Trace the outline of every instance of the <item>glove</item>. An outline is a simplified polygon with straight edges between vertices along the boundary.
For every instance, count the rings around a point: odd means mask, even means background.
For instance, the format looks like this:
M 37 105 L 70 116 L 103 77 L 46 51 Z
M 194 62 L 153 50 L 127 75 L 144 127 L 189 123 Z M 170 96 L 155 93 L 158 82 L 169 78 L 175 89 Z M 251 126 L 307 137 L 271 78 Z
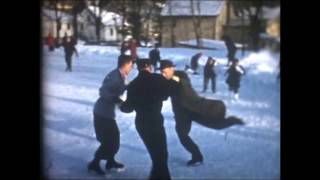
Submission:
M 177 76 L 173 76 L 172 79 L 173 80 L 177 82 L 180 82 L 180 78 Z

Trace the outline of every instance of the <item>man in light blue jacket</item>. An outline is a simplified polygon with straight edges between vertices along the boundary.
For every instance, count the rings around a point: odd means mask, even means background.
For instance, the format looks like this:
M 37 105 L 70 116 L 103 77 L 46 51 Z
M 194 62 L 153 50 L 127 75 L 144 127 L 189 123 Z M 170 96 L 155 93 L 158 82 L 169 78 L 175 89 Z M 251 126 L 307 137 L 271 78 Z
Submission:
M 101 169 L 99 164 L 101 160 L 107 160 L 106 166 L 106 170 L 109 170 L 113 168 L 124 168 L 124 165 L 120 163 L 115 160 L 115 154 L 119 151 L 120 139 L 119 130 L 115 120 L 115 105 L 123 101 L 118 97 L 126 90 L 125 80 L 128 75 L 132 69 L 133 64 L 132 57 L 124 55 L 120 55 L 118 61 L 118 68 L 112 71 L 106 76 L 100 89 L 99 90 L 99 94 L 100 96 L 94 106 L 94 126 L 97 140 L 100 142 L 100 145 L 95 153 L 94 159 L 88 164 L 88 170 L 92 170 L 101 175 L 106 174 Z

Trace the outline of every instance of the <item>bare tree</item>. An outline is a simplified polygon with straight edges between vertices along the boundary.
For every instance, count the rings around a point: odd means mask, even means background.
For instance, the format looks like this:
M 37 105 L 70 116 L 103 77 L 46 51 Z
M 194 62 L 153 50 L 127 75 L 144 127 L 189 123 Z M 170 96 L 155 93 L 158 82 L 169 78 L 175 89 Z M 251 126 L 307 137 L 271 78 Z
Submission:
M 112 11 L 121 15 L 122 17 L 121 27 L 119 28 L 118 26 L 117 31 L 122 34 L 122 42 L 130 30 L 132 35 L 139 43 L 140 39 L 140 38 L 144 31 L 143 30 L 143 23 L 149 21 L 154 18 L 155 19 L 160 16 L 160 11 L 157 6 L 156 4 L 159 3 L 163 4 L 166 0 L 107 0 L 111 3 L 109 3 L 108 7 L 112 9 Z M 126 27 L 125 22 L 128 22 L 131 26 Z M 150 29 L 150 25 L 148 23 L 147 25 L 146 29 Z
M 201 37 L 202 32 L 201 31 L 201 15 L 200 0 L 196 0 L 196 5 L 198 13 L 198 15 L 195 14 L 194 1 L 195 0 L 190 0 L 190 4 L 192 17 L 193 24 L 195 36 L 196 37 L 197 47 L 199 48 L 203 46 L 202 44 Z
M 122 0 L 121 7 L 121 13 L 122 17 L 121 28 L 122 42 L 123 42 L 126 35 L 125 30 L 125 22 L 127 11 L 126 4 L 126 0 Z
M 250 34 L 252 46 L 255 51 L 259 50 L 258 49 L 259 41 L 259 34 L 261 26 L 260 13 L 261 15 L 262 10 L 262 6 L 267 3 L 268 3 L 268 1 L 264 1 L 246 0 L 241 1 L 239 0 L 231 0 L 233 1 L 229 1 L 233 4 L 234 8 L 234 11 L 236 15 L 241 17 L 244 23 L 244 19 L 246 16 L 249 20 L 250 24 Z
M 162 7 L 163 8 L 166 2 L 165 0 L 159 0 L 156 4 L 156 10 L 155 8 L 156 12 L 153 20 L 155 22 L 153 28 L 154 28 L 154 32 L 156 32 L 157 36 L 155 37 L 159 44 L 163 43 L 162 42 L 162 32 L 163 24 L 161 16 Z
M 100 33 L 102 21 L 100 20 L 102 20 L 101 16 L 102 12 L 102 2 L 103 1 L 99 0 L 96 5 L 95 8 L 95 10 L 99 9 L 98 10 L 98 14 L 97 11 L 95 13 L 95 17 L 96 29 L 96 33 L 97 41 L 100 42 L 101 36 L 100 38 Z
M 109 3 L 108 4 L 107 9 L 110 8 L 110 10 L 122 16 L 121 22 L 121 26 L 120 27 L 118 26 L 115 27 L 118 33 L 119 32 L 121 34 L 122 42 L 124 41 L 125 36 L 129 34 L 128 29 L 125 22 L 129 19 L 129 14 L 131 10 L 130 9 L 132 5 L 133 1 L 131 0 L 108 0 L 111 2 Z M 116 26 L 116 19 L 114 19 L 115 23 Z
M 61 45 L 59 43 L 60 36 L 60 32 L 59 34 L 61 27 L 61 16 L 58 16 L 58 2 L 60 1 L 56 0 L 54 2 L 55 17 L 56 23 L 56 30 L 57 34 L 56 39 L 56 46 L 57 46 Z
M 168 0 L 168 2 L 169 8 L 168 6 L 169 14 L 171 19 L 169 20 L 171 20 L 170 23 L 171 21 L 170 30 L 171 37 L 170 40 L 171 38 L 171 43 L 172 47 L 175 47 L 176 45 L 175 30 L 176 25 L 176 21 L 175 17 L 172 13 L 172 0 Z
M 74 39 L 76 44 L 77 44 L 78 38 L 78 26 L 77 19 L 78 15 L 85 7 L 85 2 L 82 0 L 72 0 L 73 7 L 72 9 L 73 19 Z
M 149 8 L 148 7 L 149 11 L 147 12 L 146 19 L 147 26 L 146 29 L 146 39 L 149 39 L 149 34 L 150 24 L 151 16 L 154 10 L 156 3 L 156 1 L 151 1 L 151 4 L 148 6 Z
M 142 27 L 141 17 L 141 13 L 142 7 L 145 2 L 144 0 L 132 0 L 130 1 L 129 2 L 129 14 L 128 21 L 132 24 L 131 29 L 132 35 L 135 40 L 136 38 L 137 44 L 140 44 L 141 26 Z

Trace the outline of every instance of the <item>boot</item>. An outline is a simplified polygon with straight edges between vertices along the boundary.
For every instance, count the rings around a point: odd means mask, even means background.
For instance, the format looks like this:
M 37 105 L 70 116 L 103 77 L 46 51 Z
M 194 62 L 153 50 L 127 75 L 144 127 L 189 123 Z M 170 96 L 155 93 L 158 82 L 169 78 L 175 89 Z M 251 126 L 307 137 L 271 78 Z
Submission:
M 93 171 L 100 175 L 105 175 L 105 172 L 100 168 L 99 161 L 95 160 L 91 161 L 88 165 L 88 171 Z
M 109 170 L 113 168 L 117 169 L 121 169 L 125 167 L 122 163 L 116 162 L 118 161 L 112 160 L 110 161 L 109 159 L 106 164 L 106 170 Z
M 203 163 L 203 157 L 201 154 L 197 156 L 193 156 L 192 159 L 187 162 L 187 166 L 195 166 L 199 165 Z

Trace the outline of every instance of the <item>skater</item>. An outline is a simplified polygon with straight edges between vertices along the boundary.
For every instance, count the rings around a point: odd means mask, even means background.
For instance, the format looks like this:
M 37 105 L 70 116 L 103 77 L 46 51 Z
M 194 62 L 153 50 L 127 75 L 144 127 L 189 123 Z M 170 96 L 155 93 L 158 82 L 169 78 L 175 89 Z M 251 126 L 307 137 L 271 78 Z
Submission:
M 115 156 L 119 149 L 120 140 L 119 131 L 118 127 L 115 120 L 115 105 L 121 103 L 122 101 L 119 97 L 125 90 L 125 80 L 128 75 L 132 69 L 133 64 L 132 57 L 124 55 L 122 57 L 120 54 L 118 61 L 118 68 L 112 71 L 106 76 L 100 89 L 99 90 L 100 97 L 96 102 L 94 106 L 94 126 L 97 140 L 100 142 L 100 146 L 96 151 L 93 159 L 88 165 L 88 170 L 92 170 L 101 175 L 106 174 L 101 169 L 99 164 L 101 160 L 108 160 L 105 167 L 107 171 L 113 168 L 124 168 L 123 164 L 115 160 Z
M 151 62 L 153 65 L 155 72 L 157 69 L 157 63 L 160 62 L 161 57 L 160 56 L 160 52 L 158 46 L 158 44 L 156 44 L 154 48 L 155 49 L 152 49 L 149 53 L 149 58 L 151 61 Z
M 128 55 L 126 53 L 129 48 L 128 45 L 128 43 L 124 41 L 121 45 L 120 54 L 123 55 Z
M 206 92 L 207 86 L 209 82 L 210 78 L 211 80 L 211 88 L 213 93 L 217 92 L 216 91 L 216 74 L 214 69 L 216 62 L 212 57 L 208 57 L 207 63 L 206 64 L 204 68 L 204 82 L 203 91 L 201 92 Z
M 237 49 L 234 43 L 229 36 L 225 35 L 223 38 L 223 39 L 225 43 L 226 48 L 227 46 L 228 55 L 227 53 L 228 61 L 227 66 L 229 66 L 235 58 L 235 56 Z
M 162 102 L 168 98 L 169 94 L 167 80 L 158 74 L 152 73 L 152 66 L 149 59 L 140 59 L 137 63 L 139 72 L 138 76 L 129 84 L 127 94 L 127 100 L 122 105 L 120 109 L 124 112 L 128 113 L 134 110 L 136 111 L 135 124 L 138 132 L 148 151 L 152 161 L 152 168 L 150 174 L 149 179 L 170 179 L 170 173 L 168 167 L 168 157 L 166 135 L 163 123 L 164 123 L 164 119 L 161 113 L 162 106 Z
M 226 72 L 225 75 L 228 74 L 228 76 L 226 80 L 227 85 L 228 83 L 230 94 L 230 96 L 236 100 L 240 99 L 239 98 L 239 92 L 241 77 L 243 75 L 245 75 L 245 70 L 240 64 L 239 66 L 239 61 L 238 59 L 234 59 L 231 66 L 230 67 Z M 232 96 L 232 92 L 234 92 L 234 96 Z
M 193 70 L 191 69 L 189 65 L 185 65 L 184 72 L 188 73 L 189 74 L 193 74 Z
M 191 60 L 191 64 L 190 64 L 191 66 L 192 71 L 193 69 L 193 74 L 200 74 L 197 72 L 198 68 L 198 62 L 201 56 L 202 56 L 202 52 L 200 52 L 198 53 L 193 56 L 192 56 Z
M 47 39 L 47 43 L 49 51 L 54 51 L 55 41 L 54 36 L 53 38 L 51 31 L 48 35 Z
M 130 50 L 131 56 L 134 62 L 136 62 L 138 58 L 137 51 L 137 44 L 135 39 L 131 39 L 129 43 L 128 47 Z
M 62 39 L 62 46 L 66 46 L 65 45 L 67 42 L 68 37 L 69 37 L 67 33 L 65 31 L 64 37 Z
M 187 163 L 188 166 L 193 166 L 201 164 L 203 161 L 203 156 L 197 144 L 193 141 L 189 135 L 190 131 L 191 131 L 192 121 L 194 121 L 206 127 L 214 129 L 222 129 L 230 127 L 234 125 L 242 125 L 244 124 L 242 120 L 236 117 L 232 116 L 225 118 L 226 108 L 224 103 L 219 100 L 204 99 L 206 98 L 199 97 L 192 87 L 190 80 L 188 76 L 185 72 L 181 71 L 175 71 L 173 63 L 169 60 L 162 60 L 160 64 L 160 68 L 163 76 L 169 81 L 171 82 L 170 89 L 173 93 L 171 93 L 171 101 L 175 119 L 176 123 L 176 131 L 180 141 L 183 146 L 187 151 L 191 153 L 192 158 Z
M 64 46 L 65 57 L 66 65 L 66 69 L 64 70 L 69 71 L 71 72 L 72 70 L 72 56 L 75 51 L 77 57 L 79 56 L 76 47 L 75 49 L 75 45 L 70 36 L 69 35 L 66 39 L 65 43 L 63 44 Z

